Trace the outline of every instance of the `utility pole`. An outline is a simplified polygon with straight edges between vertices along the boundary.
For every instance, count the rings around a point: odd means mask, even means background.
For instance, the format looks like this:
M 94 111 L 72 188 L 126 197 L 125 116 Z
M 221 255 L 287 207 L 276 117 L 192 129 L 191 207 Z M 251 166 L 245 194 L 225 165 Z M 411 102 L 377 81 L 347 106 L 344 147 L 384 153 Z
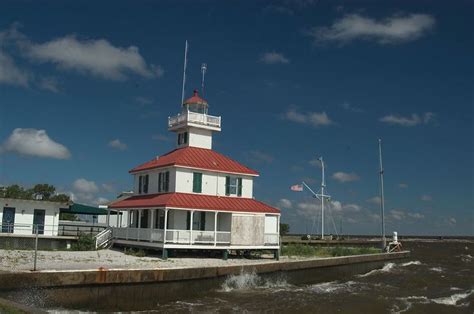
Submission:
M 321 162 L 322 172 L 321 190 L 320 194 L 315 193 L 304 181 L 302 182 L 303 186 L 307 188 L 317 199 L 321 200 L 321 238 L 323 241 L 324 237 L 324 202 L 325 198 L 330 200 L 330 195 L 325 195 L 324 192 L 325 186 L 326 188 L 325 181 L 325 165 L 322 157 L 320 157 L 319 160 Z M 336 232 L 337 234 L 337 229 Z
M 382 242 L 382 249 L 385 249 L 386 245 L 385 229 L 384 214 L 384 183 L 383 178 L 384 172 L 382 160 L 382 139 L 379 138 L 378 142 L 379 144 L 379 157 L 380 173 L 379 171 L 380 177 L 380 196 L 381 216 L 381 222 Z

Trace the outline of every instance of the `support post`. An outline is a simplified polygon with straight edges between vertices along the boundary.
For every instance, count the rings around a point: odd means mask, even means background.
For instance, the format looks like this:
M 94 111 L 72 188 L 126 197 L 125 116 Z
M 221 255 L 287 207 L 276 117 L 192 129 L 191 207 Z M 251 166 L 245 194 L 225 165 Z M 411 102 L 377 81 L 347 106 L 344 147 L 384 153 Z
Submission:
M 278 261 L 280 258 L 280 254 L 279 250 L 275 250 L 274 253 L 274 259 Z
M 38 242 L 38 231 L 39 227 L 37 223 L 35 230 L 35 245 L 34 260 L 34 264 L 33 271 L 36 271 L 37 269 L 37 258 Z
M 214 220 L 214 246 L 218 245 L 217 244 L 217 219 L 218 213 L 216 210 Z
M 164 226 L 163 243 L 163 245 L 165 245 L 167 236 L 167 230 L 168 214 L 168 209 L 165 209 Z
M 223 253 L 223 260 L 228 260 L 228 252 L 229 254 L 228 250 L 224 250 Z
M 142 209 L 139 209 L 138 212 L 138 220 L 137 237 L 137 241 L 141 240 L 140 239 L 140 237 L 141 223 Z
M 168 250 L 164 248 L 163 247 L 162 254 L 162 259 L 165 260 L 168 258 Z
M 107 212 L 106 223 L 107 227 L 110 227 L 110 210 L 108 207 Z
M 193 221 L 194 211 L 191 211 L 190 220 L 190 243 L 192 246 L 193 242 Z

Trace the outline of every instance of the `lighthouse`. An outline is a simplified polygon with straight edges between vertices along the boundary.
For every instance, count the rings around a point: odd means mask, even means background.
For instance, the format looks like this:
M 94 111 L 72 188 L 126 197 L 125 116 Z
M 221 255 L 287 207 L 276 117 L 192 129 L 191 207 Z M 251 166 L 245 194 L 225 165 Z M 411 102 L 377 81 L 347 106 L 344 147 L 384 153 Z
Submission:
M 108 206 L 109 215 L 126 216 L 125 220 L 109 226 L 112 231 L 113 242 L 120 245 L 145 247 L 162 251 L 163 257 L 166 258 L 169 250 L 215 250 L 222 251 L 225 257 L 230 250 L 271 250 L 278 258 L 280 210 L 255 199 L 253 193 L 253 179 L 259 176 L 258 172 L 212 149 L 212 139 L 214 132 L 221 132 L 221 117 L 210 115 L 208 102 L 199 95 L 195 89 L 193 95 L 182 102 L 179 114 L 168 117 L 168 130 L 176 134 L 176 148 L 169 152 L 133 168 L 129 172 L 133 177 L 133 195 L 127 198 L 118 199 Z

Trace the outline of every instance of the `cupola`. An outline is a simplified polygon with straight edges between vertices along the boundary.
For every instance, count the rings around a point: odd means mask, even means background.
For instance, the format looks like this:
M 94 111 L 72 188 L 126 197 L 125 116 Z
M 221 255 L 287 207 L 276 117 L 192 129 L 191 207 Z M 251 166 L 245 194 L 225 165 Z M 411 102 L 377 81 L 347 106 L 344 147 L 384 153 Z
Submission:
M 203 114 L 207 114 L 208 112 L 208 106 L 209 108 L 207 101 L 200 97 L 196 88 L 193 93 L 193 96 L 185 100 L 182 105 L 183 107 L 183 112 L 188 111 Z

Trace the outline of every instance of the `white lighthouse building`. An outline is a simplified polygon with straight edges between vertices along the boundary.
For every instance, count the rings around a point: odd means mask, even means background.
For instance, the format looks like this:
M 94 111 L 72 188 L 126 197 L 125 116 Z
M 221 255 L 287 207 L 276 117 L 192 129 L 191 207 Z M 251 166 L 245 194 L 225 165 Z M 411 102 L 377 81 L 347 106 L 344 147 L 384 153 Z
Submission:
M 117 217 L 124 217 L 125 221 L 117 221 L 116 226 L 111 226 L 114 243 L 124 245 L 161 249 L 166 259 L 168 250 L 186 249 L 221 250 L 225 252 L 232 250 L 273 250 L 277 252 L 279 248 L 279 231 L 280 211 L 253 198 L 253 180 L 259 173 L 213 150 L 212 145 L 213 132 L 221 132 L 221 117 L 207 114 L 209 107 L 207 101 L 201 98 L 195 89 L 193 97 L 183 101 L 181 114 L 168 118 L 168 130 L 176 134 L 177 148 L 128 171 L 134 176 L 134 195 L 108 205 L 109 215 L 118 213 Z

